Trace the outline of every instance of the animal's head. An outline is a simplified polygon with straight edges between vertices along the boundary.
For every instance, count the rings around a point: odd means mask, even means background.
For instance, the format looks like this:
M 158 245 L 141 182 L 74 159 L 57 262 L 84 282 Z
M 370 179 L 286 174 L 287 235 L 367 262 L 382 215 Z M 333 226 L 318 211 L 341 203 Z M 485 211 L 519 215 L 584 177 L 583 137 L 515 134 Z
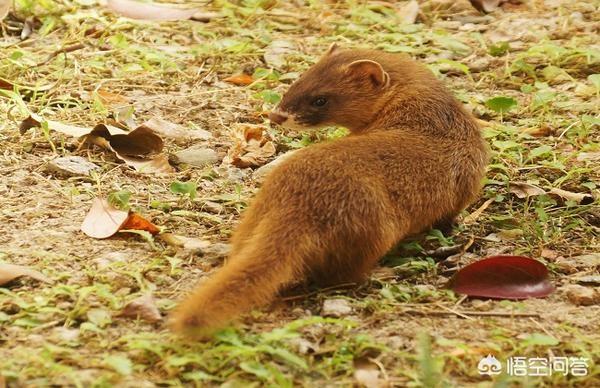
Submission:
M 269 116 L 271 121 L 291 129 L 317 128 L 329 125 L 340 125 L 352 130 L 357 130 L 373 122 L 385 99 L 384 96 L 390 88 L 391 77 L 378 60 L 378 55 L 389 55 L 367 50 L 341 50 L 334 44 L 317 63 L 308 69 L 286 92 L 277 108 Z

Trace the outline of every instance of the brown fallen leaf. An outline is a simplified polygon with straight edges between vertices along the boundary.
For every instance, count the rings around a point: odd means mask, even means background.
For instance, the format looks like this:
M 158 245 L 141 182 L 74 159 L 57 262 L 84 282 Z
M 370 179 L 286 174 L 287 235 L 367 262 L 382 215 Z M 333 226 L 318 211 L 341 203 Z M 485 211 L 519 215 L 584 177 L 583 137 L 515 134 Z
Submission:
M 135 299 L 126 305 L 120 313 L 119 316 L 137 319 L 141 319 L 153 323 L 158 322 L 162 320 L 162 316 L 156 305 L 153 295 L 149 293 Z
M 174 5 L 157 4 L 153 3 L 147 3 L 131 0 L 108 0 L 106 6 L 114 12 L 122 16 L 134 19 L 151 20 L 160 20 L 164 21 L 169 20 L 186 20 L 191 18 L 198 13 L 202 10 L 198 8 L 181 8 Z
M 129 217 L 129 212 L 114 208 L 106 199 L 99 198 L 95 198 L 90 209 L 81 226 L 81 230 L 90 237 L 101 239 L 107 238 L 115 234 L 122 226 Z
M 96 92 L 100 100 L 104 105 L 111 106 L 125 105 L 131 102 L 129 98 L 120 94 L 113 93 L 103 89 L 98 89 Z
M 52 281 L 40 272 L 24 266 L 16 265 L 5 263 L 0 263 L 0 287 L 20 277 L 26 276 L 42 282 L 48 283 L 52 283 Z
M 154 235 L 160 233 L 160 229 L 149 221 L 144 218 L 140 215 L 136 213 L 130 213 L 128 217 L 125 222 L 121 225 L 120 230 L 143 230 L 148 232 Z
M 234 127 L 233 132 L 234 144 L 229 150 L 225 161 L 237 167 L 243 168 L 260 166 L 266 163 L 269 158 L 274 155 L 276 151 L 275 146 L 271 140 L 264 126 L 247 124 L 242 124 Z
M 509 192 L 516 195 L 519 198 L 528 198 L 526 197 L 541 195 L 546 194 L 545 190 L 539 187 L 529 183 L 525 182 L 509 182 Z
M 596 161 L 600 160 L 600 151 L 595 151 L 597 152 L 581 152 L 577 157 L 577 161 Z
M 354 362 L 354 377 L 359 386 L 367 388 L 380 388 L 388 386 L 385 380 L 381 378 L 381 372 L 377 365 L 368 359 L 366 358 L 360 358 Z
M 566 200 L 575 202 L 582 205 L 586 205 L 590 204 L 594 202 L 594 198 L 591 194 L 583 193 L 577 193 L 564 190 L 556 188 L 552 188 L 549 192 L 550 195 L 554 195 Z
M 246 86 L 251 84 L 255 81 L 251 75 L 245 74 L 241 74 L 233 75 L 226 78 L 223 81 L 236 85 L 241 86 Z
M 65 124 L 59 122 L 46 120 L 49 129 L 61 133 L 78 138 L 82 143 L 93 144 L 113 152 L 115 156 L 138 171 L 144 173 L 160 174 L 174 172 L 173 167 L 169 164 L 168 157 L 162 153 L 164 143 L 162 139 L 153 129 L 143 125 L 138 127 L 131 131 L 110 124 L 97 124 L 93 129 Z M 33 127 L 40 127 L 45 120 L 33 114 L 21 123 L 20 129 L 22 133 Z

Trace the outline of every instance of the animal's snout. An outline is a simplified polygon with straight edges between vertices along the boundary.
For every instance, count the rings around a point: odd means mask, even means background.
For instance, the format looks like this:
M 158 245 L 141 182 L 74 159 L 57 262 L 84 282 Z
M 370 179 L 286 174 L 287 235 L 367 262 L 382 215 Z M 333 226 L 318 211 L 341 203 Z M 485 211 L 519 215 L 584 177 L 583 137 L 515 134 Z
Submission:
M 270 121 L 280 125 L 284 123 L 288 118 L 288 116 L 286 113 L 279 111 L 272 111 L 269 113 L 269 117 Z

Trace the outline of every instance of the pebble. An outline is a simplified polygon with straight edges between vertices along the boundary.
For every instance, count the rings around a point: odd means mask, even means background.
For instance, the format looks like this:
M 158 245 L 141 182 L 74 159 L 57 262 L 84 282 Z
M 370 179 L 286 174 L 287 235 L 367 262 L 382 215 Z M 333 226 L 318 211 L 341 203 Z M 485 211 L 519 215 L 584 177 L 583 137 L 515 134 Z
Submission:
M 253 179 L 258 181 L 262 181 L 272 170 L 283 162 L 296 152 L 296 149 L 288 152 L 281 155 L 272 161 L 262 166 L 256 170 L 254 172 L 252 175 Z
M 570 285 L 565 288 L 567 297 L 571 303 L 580 306 L 587 306 L 596 304 L 600 303 L 600 292 L 594 288 L 577 285 Z
M 204 167 L 213 164 L 217 163 L 219 159 L 216 151 L 212 149 L 208 148 L 195 147 L 191 147 L 175 153 L 175 157 L 178 163 L 183 163 L 198 167 Z
M 50 172 L 69 177 L 76 176 L 88 176 L 92 170 L 98 169 L 98 166 L 84 158 L 79 156 L 69 156 L 65 157 L 61 157 L 54 159 L 47 164 L 46 170 Z
M 322 307 L 321 315 L 327 317 L 335 317 L 337 318 L 349 315 L 351 314 L 353 310 L 348 300 L 339 298 L 325 300 Z

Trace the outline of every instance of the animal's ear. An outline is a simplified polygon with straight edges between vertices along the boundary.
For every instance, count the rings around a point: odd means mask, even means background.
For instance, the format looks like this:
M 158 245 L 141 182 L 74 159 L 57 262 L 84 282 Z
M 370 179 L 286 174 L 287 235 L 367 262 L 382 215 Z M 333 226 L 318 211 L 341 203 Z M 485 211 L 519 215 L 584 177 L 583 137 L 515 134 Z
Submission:
M 370 60 L 357 60 L 349 64 L 347 70 L 348 74 L 353 77 L 358 78 L 366 78 L 370 80 L 375 86 L 380 87 L 385 87 L 389 85 L 390 79 L 389 75 L 378 62 Z
M 340 49 L 337 43 L 332 43 L 329 47 L 325 54 L 325 56 L 328 56 L 333 54 Z

